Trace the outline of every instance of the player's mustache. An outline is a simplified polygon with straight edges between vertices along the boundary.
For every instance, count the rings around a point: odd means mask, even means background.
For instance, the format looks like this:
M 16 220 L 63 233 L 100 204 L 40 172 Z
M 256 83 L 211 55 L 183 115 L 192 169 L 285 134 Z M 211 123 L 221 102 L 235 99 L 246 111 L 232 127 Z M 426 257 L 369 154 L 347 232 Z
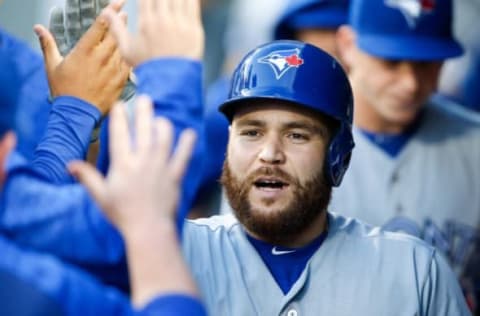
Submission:
M 279 168 L 274 168 L 266 166 L 262 166 L 254 171 L 249 175 L 248 176 L 245 182 L 245 183 L 252 184 L 259 178 L 265 176 L 274 177 L 279 180 L 283 182 L 288 183 L 291 185 L 299 185 L 298 181 L 295 178 L 285 171 Z

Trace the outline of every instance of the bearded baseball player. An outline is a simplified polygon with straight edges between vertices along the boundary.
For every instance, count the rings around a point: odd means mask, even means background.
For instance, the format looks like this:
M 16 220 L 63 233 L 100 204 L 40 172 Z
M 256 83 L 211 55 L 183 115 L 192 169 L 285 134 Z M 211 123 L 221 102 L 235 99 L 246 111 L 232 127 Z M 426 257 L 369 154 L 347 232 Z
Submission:
M 348 166 L 353 146 L 351 127 L 353 116 L 353 96 L 345 73 L 335 59 L 314 46 L 294 41 L 278 41 L 259 47 L 247 55 L 235 72 L 229 99 L 221 108 L 231 123 L 228 150 L 222 181 L 235 214 L 185 222 L 182 248 L 210 315 L 289 315 L 470 315 L 455 276 L 439 252 L 419 239 L 402 234 L 389 233 L 326 211 L 332 187 L 339 185 Z M 97 214 L 98 210 L 87 197 L 76 207 L 62 212 L 73 216 L 55 216 L 40 223 L 44 232 L 59 225 L 71 228 L 58 230 L 55 238 L 36 238 L 36 246 L 50 247 L 52 253 L 65 251 L 55 245 L 65 245 L 64 240 L 76 241 L 84 249 L 98 249 L 94 252 L 77 252 L 76 259 L 106 265 L 114 263 L 107 253 L 122 251 L 122 246 L 114 235 L 110 224 Z M 29 234 L 25 230 L 17 229 L 17 237 Z
M 229 99 L 220 109 L 231 122 L 228 148 L 222 180 L 235 216 L 216 217 L 186 223 L 184 238 L 184 250 L 211 314 L 218 315 L 470 315 L 454 275 L 437 251 L 416 238 L 383 232 L 326 211 L 332 187 L 339 185 L 348 166 L 353 146 L 351 127 L 353 116 L 353 98 L 347 77 L 336 60 L 316 47 L 296 41 L 278 41 L 260 47 L 249 53 L 239 65 L 234 75 Z
M 339 185 L 348 166 L 354 145 L 352 135 L 353 109 L 353 95 L 347 76 L 335 59 L 314 46 L 294 41 L 277 41 L 262 46 L 248 53 L 234 72 L 229 100 L 220 108 L 231 124 L 227 154 L 222 181 L 235 214 L 186 222 L 183 233 L 183 251 L 210 314 L 221 315 L 470 315 L 455 276 L 436 249 L 413 237 L 383 231 L 327 211 L 332 187 Z M 117 255 L 122 249 L 119 239 L 114 236 L 111 225 L 98 215 L 99 210 L 86 198 L 74 210 L 62 212 L 52 223 L 73 229 L 62 229 L 48 245 L 55 252 L 54 244 L 63 240 L 78 240 L 85 249 L 97 249 L 80 259 L 108 264 L 107 250 L 115 249 Z M 37 244 L 48 243 L 48 238 L 36 240 Z M 64 216 L 70 212 L 81 216 Z M 93 234 L 96 238 L 82 239 Z

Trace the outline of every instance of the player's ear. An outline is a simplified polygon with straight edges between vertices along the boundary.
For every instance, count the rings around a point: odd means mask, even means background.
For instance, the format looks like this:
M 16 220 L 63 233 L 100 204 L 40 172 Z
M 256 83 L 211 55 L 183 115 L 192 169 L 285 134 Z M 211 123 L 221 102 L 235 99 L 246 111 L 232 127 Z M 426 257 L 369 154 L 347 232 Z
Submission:
M 5 168 L 6 164 L 6 160 L 8 156 L 15 146 L 16 144 L 16 138 L 14 133 L 12 132 L 8 132 L 1 138 L 0 143 L 0 186 L 2 185 L 5 178 L 6 171 Z
M 342 25 L 337 31 L 336 36 L 337 45 L 340 57 L 342 61 L 345 65 L 348 70 L 354 63 L 354 57 L 356 49 L 356 34 L 354 30 L 350 26 L 346 25 Z

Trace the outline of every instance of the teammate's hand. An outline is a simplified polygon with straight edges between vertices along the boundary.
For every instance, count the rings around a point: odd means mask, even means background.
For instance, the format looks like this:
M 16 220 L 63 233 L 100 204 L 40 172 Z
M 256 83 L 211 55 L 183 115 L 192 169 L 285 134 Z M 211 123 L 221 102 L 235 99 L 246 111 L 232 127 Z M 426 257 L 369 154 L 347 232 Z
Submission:
M 61 7 L 53 7 L 50 12 L 49 23 L 49 29 L 54 38 L 61 55 L 66 56 L 73 48 L 92 25 L 97 17 L 104 8 L 108 6 L 109 9 L 118 12 L 123 7 L 125 0 L 116 0 L 110 3 L 110 0 L 65 0 L 65 7 L 64 11 Z M 130 76 L 119 98 L 123 100 L 128 100 L 134 95 L 136 86 Z
M 175 227 L 175 214 L 180 194 L 180 185 L 193 149 L 195 134 L 192 130 L 187 130 L 182 133 L 174 152 L 171 154 L 174 135 L 172 123 L 163 118 L 153 118 L 153 109 L 151 101 L 146 97 L 139 97 L 135 109 L 135 126 L 133 131 L 129 134 L 127 114 L 123 105 L 118 103 L 111 111 L 109 130 L 111 138 L 109 146 L 111 158 L 111 166 L 105 179 L 95 168 L 84 162 L 74 162 L 69 165 L 69 171 L 83 183 L 104 211 L 107 216 L 120 231 L 126 240 L 143 236 L 146 231 L 154 232 L 166 226 Z
M 200 59 L 203 57 L 204 45 L 204 32 L 201 20 L 200 0 L 138 0 L 138 25 L 137 30 L 138 34 L 134 35 L 130 34 L 125 26 L 112 9 L 108 8 L 105 11 L 107 17 L 111 23 L 111 30 L 118 42 L 122 54 L 130 65 L 136 66 L 150 59 L 164 57 L 182 57 L 194 59 Z
M 115 40 L 109 32 L 109 22 L 102 13 L 65 58 L 61 56 L 53 36 L 44 26 L 36 25 L 34 29 L 40 40 L 52 97 L 67 95 L 80 98 L 94 105 L 104 114 L 108 113 L 110 109 L 120 95 L 130 73 L 130 68 L 122 58 Z M 126 23 L 126 14 L 114 12 L 123 23 Z

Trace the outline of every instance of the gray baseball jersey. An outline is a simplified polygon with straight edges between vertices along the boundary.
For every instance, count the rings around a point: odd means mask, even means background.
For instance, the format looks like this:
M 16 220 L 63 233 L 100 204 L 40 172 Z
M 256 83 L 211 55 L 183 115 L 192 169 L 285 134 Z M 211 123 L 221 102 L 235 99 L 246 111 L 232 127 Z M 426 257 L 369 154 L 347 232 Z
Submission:
M 340 187 L 335 189 L 329 209 L 343 215 L 358 218 L 377 226 L 382 226 L 387 230 L 402 231 L 420 237 L 435 246 L 448 256 L 455 269 L 460 272 L 468 256 L 468 250 L 472 248 L 476 233 L 480 223 L 480 125 L 472 120 L 462 115 L 449 113 L 437 106 L 430 105 L 426 107 L 421 125 L 396 158 L 392 158 L 363 135 L 361 131 L 354 129 L 354 137 L 356 144 L 350 166 Z
M 314 315 L 350 316 L 355 315 L 383 316 L 387 315 L 412 316 L 470 315 L 453 272 L 435 250 L 420 240 L 403 234 L 386 233 L 377 228 L 371 228 L 355 220 L 342 217 L 331 213 L 329 217 L 329 232 L 325 241 L 309 261 L 300 277 L 288 293 L 284 295 L 260 257 L 248 240 L 242 227 L 232 215 L 228 215 L 187 222 L 185 226 L 183 244 L 185 256 L 199 287 L 210 315 L 249 316 L 258 315 L 262 316 L 279 315 L 291 316 Z

